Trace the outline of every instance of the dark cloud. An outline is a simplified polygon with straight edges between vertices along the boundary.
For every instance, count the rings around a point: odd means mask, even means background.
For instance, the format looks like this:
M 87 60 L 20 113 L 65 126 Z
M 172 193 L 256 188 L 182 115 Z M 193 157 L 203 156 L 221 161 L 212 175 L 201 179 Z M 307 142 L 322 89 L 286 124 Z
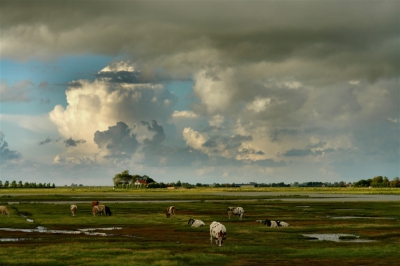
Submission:
M 258 151 L 254 149 L 250 148 L 244 148 L 238 152 L 242 155 L 248 155 L 252 154 L 259 155 L 263 155 L 266 154 L 262 151 L 258 150 Z
M 71 138 L 68 139 L 64 141 L 64 142 L 66 146 L 67 147 L 71 147 L 71 146 L 75 147 L 79 144 L 86 143 L 86 140 L 74 140 Z
M 218 135 L 214 135 L 201 146 L 211 148 L 219 146 L 217 145 L 222 145 L 226 147 L 226 149 L 235 149 L 239 148 L 242 144 L 244 142 L 253 140 L 252 136 L 248 136 L 236 135 L 229 137 Z
M 165 140 L 165 136 L 163 127 L 160 125 L 158 125 L 157 121 L 153 120 L 152 119 L 152 124 L 151 126 L 148 122 L 142 121 L 141 120 L 142 125 L 146 126 L 148 131 L 156 133 L 150 141 L 147 137 L 144 142 L 146 144 L 159 144 Z
M 1 82 L 0 87 L 0 102 L 30 102 L 32 99 L 30 95 L 30 89 L 33 88 L 33 82 L 29 80 L 23 80 L 25 81 L 20 81 L 10 86 L 6 83 Z
M 52 139 L 48 137 L 44 140 L 39 142 L 39 145 L 44 145 L 50 143 L 56 143 L 60 141 L 60 139 Z
M 0 165 L 4 164 L 8 161 L 22 158 L 22 156 L 19 152 L 12 150 L 11 151 L 8 147 L 8 143 L 4 140 L 5 134 L 1 131 L 0 131 Z
M 115 126 L 111 126 L 105 131 L 96 131 L 94 135 L 94 140 L 100 149 L 107 151 L 109 154 L 104 158 L 129 158 L 136 150 L 138 146 L 138 142 L 135 134 L 133 134 L 131 130 L 126 123 L 122 122 L 118 122 Z
M 39 142 L 39 145 L 43 145 L 51 142 L 53 141 L 51 139 L 47 137 L 45 140 Z
M 278 141 L 280 136 L 286 136 L 288 135 L 293 136 L 299 133 L 300 132 L 296 129 L 283 128 L 281 129 L 277 129 L 273 130 L 270 136 L 271 141 Z
M 328 149 L 316 150 L 314 151 L 310 149 L 292 149 L 284 152 L 283 155 L 283 156 L 288 157 L 297 157 L 310 156 L 308 155 L 314 156 L 318 156 L 323 154 L 326 153 L 334 152 L 335 150 L 332 148 L 326 148 Z
M 173 66 L 169 71 L 174 72 L 178 67 L 192 69 L 196 64 L 196 60 L 201 66 L 214 61 L 206 56 L 189 57 L 184 55 L 197 51 L 215 51 L 225 59 L 223 65 L 253 62 L 282 62 L 292 58 L 305 62 L 324 62 L 324 68 L 319 71 L 310 68 L 308 74 L 314 73 L 313 79 L 318 80 L 320 73 L 334 73 L 325 71 L 329 69 L 339 70 L 346 66 L 346 71 L 341 71 L 340 76 L 357 74 L 375 81 L 380 77 L 397 76 L 399 68 L 397 57 L 390 56 L 398 53 L 399 11 L 397 1 L 349 1 L 344 3 L 335 1 L 321 1 L 317 3 L 313 1 L 244 1 L 211 3 L 207 1 L 163 1 L 156 4 L 139 1 L 127 1 L 99 2 L 94 6 L 91 1 L 84 1 L 78 5 L 71 5 L 69 1 L 63 2 L 44 1 L 31 3 L 30 1 L 3 1 L 0 16 L 2 20 L 2 39 L 7 45 L 2 54 L 6 57 L 29 57 L 33 55 L 43 56 L 42 50 L 46 48 L 46 56 L 53 56 L 88 53 L 114 55 L 122 52 L 140 60 L 156 62 L 164 67 Z M 51 37 L 63 40 L 54 44 Z M 165 55 L 169 55 L 173 58 L 170 62 Z M 47 34 L 47 38 L 43 38 L 40 34 Z M 100 26 L 103 31 L 95 31 Z M 38 34 L 30 34 L 33 30 Z
M 100 72 L 97 74 L 97 78 L 106 78 L 111 83 L 131 83 L 135 84 L 140 83 L 147 83 L 143 80 L 142 79 L 141 81 L 140 72 L 123 71 L 113 72 L 108 71 L 104 72 Z
M 96 78 L 102 78 L 107 79 L 111 83 L 123 83 L 132 84 L 155 83 L 161 83 L 173 81 L 176 81 L 176 79 L 162 72 L 155 72 L 150 74 L 148 73 L 143 73 L 140 71 L 100 71 L 96 76 Z

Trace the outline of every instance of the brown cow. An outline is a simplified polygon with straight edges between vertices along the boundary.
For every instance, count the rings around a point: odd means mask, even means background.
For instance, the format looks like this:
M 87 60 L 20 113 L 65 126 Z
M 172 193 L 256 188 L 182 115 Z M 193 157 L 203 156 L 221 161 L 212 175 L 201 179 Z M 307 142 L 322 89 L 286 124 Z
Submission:
M 71 205 L 70 208 L 72 215 L 73 216 L 75 216 L 77 211 L 77 206 L 75 205 Z
M 99 205 L 100 202 L 98 201 L 92 201 L 92 208 L 97 205 Z
M 4 214 L 8 216 L 9 216 L 9 212 L 6 206 L 0 206 L 0 214 L 1 212 L 3 216 Z
M 93 206 L 92 211 L 94 217 L 96 214 L 97 213 L 101 214 L 99 215 L 104 215 L 102 214 L 106 215 L 105 210 L 105 206 L 103 205 L 95 205 L 97 206 Z

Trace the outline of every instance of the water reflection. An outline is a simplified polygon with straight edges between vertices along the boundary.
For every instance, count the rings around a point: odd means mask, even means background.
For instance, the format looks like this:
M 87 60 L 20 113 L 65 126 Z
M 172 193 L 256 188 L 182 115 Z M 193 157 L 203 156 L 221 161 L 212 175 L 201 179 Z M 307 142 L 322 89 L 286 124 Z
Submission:
M 76 235 L 81 234 L 93 236 L 112 236 L 115 234 L 110 234 L 102 232 L 95 232 L 98 231 L 104 231 L 119 230 L 123 229 L 121 227 L 117 227 L 97 228 L 88 228 L 73 230 L 58 230 L 46 229 L 48 228 L 41 226 L 39 226 L 34 229 L 29 229 L 7 228 L 0 228 L 0 231 L 16 232 L 35 233 L 39 233 L 60 234 L 74 234 Z M 135 237 L 137 236 L 126 235 L 122 235 L 125 236 L 131 237 Z
M 359 242 L 357 243 L 364 242 L 372 242 L 375 240 L 367 240 L 359 239 L 359 236 L 358 236 L 351 234 L 342 234 L 338 233 L 340 234 L 303 234 L 304 237 L 311 238 L 311 240 L 317 240 L 322 241 L 327 240 L 325 241 L 344 242 Z

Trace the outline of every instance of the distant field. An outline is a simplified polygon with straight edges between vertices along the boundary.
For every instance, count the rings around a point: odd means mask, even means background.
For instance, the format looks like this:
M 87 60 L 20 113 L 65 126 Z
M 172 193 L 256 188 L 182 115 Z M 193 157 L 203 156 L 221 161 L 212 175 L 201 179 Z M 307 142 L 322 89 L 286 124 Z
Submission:
M 398 248 L 400 244 L 400 200 L 387 202 L 317 202 L 308 202 L 303 192 L 327 193 L 382 194 L 400 194 L 396 189 L 292 189 L 264 188 L 251 191 L 288 192 L 297 192 L 286 196 L 239 196 L 214 193 L 229 191 L 233 192 L 250 190 L 227 189 L 155 190 L 114 190 L 110 188 L 84 188 L 63 188 L 36 190 L 22 189 L 0 190 L 0 205 L 6 205 L 10 211 L 10 217 L 0 216 L 0 265 L 272 265 L 396 265 L 400 259 Z M 215 220 L 223 223 L 227 229 L 227 239 L 223 247 L 211 246 L 209 236 L 209 224 Z M 92 216 L 90 204 L 92 200 L 105 200 L 115 215 L 106 217 Z M 235 217 L 228 219 L 226 212 L 227 206 L 243 206 L 246 215 L 242 221 Z M 283 220 L 290 224 L 289 228 L 268 228 L 255 220 Z M 186 224 L 189 218 L 202 219 L 207 227 L 193 228 Z M 79 199 L 85 202 L 78 204 L 78 216 L 72 217 L 69 210 L 70 202 Z M 318 240 L 318 234 L 341 235 L 339 242 Z M 163 211 L 170 205 L 177 207 L 177 216 L 167 219 Z M 144 201 L 124 203 L 118 202 L 127 199 Z M 58 201 L 58 204 L 40 203 L 35 201 Z M 38 231 L 38 229 L 57 230 L 52 233 Z M 35 229 L 31 233 L 15 229 Z M 94 229 L 86 234 L 78 229 Z M 195 198 L 197 202 L 184 202 Z M 173 204 L 166 200 L 177 200 Z

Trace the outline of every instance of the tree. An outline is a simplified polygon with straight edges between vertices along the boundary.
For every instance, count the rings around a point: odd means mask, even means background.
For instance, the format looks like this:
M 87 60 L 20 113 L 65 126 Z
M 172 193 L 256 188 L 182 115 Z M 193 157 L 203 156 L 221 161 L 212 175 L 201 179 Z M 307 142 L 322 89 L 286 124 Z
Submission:
M 4 187 L 7 188 L 9 187 L 9 182 L 7 179 L 4 184 Z
M 155 180 L 151 178 L 146 175 L 145 174 L 142 178 L 145 180 L 146 180 L 147 183 L 151 183 L 156 181 Z
M 19 181 L 17 185 L 18 188 L 22 188 L 23 186 L 22 181 Z
M 24 188 L 29 188 L 30 186 L 31 185 L 27 182 L 24 183 Z
M 389 186 L 389 182 L 390 182 L 386 176 L 383 178 L 382 185 L 382 187 L 388 187 Z
M 391 182 L 390 180 L 390 186 L 393 187 L 400 187 L 400 179 L 399 177 L 395 177 Z
M 125 170 L 120 173 L 115 175 L 113 179 L 114 186 L 119 186 L 117 185 L 121 182 L 126 182 L 130 183 L 132 180 L 132 176 L 129 174 L 129 170 Z
M 3 184 L 1 180 L 0 181 L 0 188 L 3 187 Z
M 10 186 L 13 188 L 16 188 L 17 186 L 17 184 L 15 180 L 13 180 Z
M 383 182 L 383 177 L 381 176 L 377 176 L 373 178 L 371 184 L 372 187 L 381 187 Z

